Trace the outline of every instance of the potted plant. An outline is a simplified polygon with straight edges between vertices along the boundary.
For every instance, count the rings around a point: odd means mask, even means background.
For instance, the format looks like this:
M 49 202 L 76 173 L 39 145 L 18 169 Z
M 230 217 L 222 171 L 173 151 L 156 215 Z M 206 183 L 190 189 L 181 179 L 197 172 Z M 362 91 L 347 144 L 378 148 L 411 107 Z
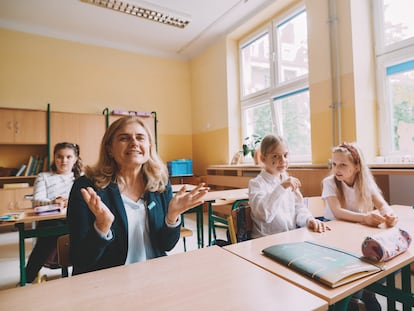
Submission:
M 253 135 L 247 137 L 244 139 L 245 143 L 242 146 L 243 155 L 246 156 L 249 154 L 253 157 L 252 158 L 256 160 L 255 155 L 256 152 L 259 145 L 263 137 L 257 134 L 251 134 Z

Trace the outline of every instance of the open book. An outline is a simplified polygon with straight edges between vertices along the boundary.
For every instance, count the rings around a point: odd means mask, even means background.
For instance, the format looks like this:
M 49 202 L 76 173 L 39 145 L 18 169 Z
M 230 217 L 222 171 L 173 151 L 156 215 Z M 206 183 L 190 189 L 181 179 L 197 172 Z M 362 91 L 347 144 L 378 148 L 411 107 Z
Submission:
M 360 257 L 356 255 L 340 249 L 307 241 L 303 242 L 280 244 L 269 247 L 262 251 L 265 255 L 299 272 L 333 288 L 347 283 L 371 274 L 381 271 L 381 268 L 364 260 Z

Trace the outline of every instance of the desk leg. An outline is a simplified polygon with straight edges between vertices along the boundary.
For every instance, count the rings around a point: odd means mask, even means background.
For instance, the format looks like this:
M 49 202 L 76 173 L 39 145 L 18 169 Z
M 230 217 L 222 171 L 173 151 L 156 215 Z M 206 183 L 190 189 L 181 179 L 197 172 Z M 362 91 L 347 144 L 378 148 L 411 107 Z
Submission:
M 203 211 L 203 204 L 202 204 L 197 207 L 196 215 L 197 229 L 197 234 L 198 248 L 203 248 L 204 246 L 204 230 Z
M 391 273 L 393 274 L 387 276 L 386 279 L 386 285 L 389 290 L 391 289 L 395 290 L 395 273 Z M 387 310 L 391 311 L 395 311 L 396 310 L 395 305 L 396 302 L 394 297 L 390 295 L 387 295 Z
M 411 283 L 411 276 L 410 265 L 407 265 L 401 269 L 401 273 L 402 289 L 403 292 L 409 294 L 407 295 L 411 295 L 413 300 L 414 300 L 414 295 L 412 294 Z M 403 311 L 410 311 L 412 310 L 412 306 L 409 305 L 404 303 L 403 306 Z
M 208 202 L 208 246 L 211 246 L 212 244 L 212 229 L 213 231 L 211 218 L 212 216 L 212 209 L 211 202 Z
M 400 270 L 390 274 L 391 275 L 386 276 L 386 286 L 380 283 L 376 283 L 372 284 L 367 287 L 368 289 L 381 295 L 387 298 L 387 310 L 392 311 L 396 311 L 396 301 L 402 303 L 404 311 L 408 310 L 412 310 L 414 306 L 414 294 L 411 293 L 411 287 L 410 280 L 407 278 L 412 276 L 408 275 L 410 272 L 409 265 L 408 265 Z M 395 285 L 395 275 L 401 272 L 402 284 L 402 289 L 396 288 Z
M 25 260 L 25 244 L 24 227 L 24 223 L 17 223 L 14 225 L 18 228 L 19 234 L 19 250 L 20 270 L 20 286 L 25 286 L 26 284 L 26 279 Z
M 338 302 L 334 304 L 329 306 L 328 310 L 331 311 L 347 311 L 350 300 L 352 299 L 352 295 L 351 295 Z

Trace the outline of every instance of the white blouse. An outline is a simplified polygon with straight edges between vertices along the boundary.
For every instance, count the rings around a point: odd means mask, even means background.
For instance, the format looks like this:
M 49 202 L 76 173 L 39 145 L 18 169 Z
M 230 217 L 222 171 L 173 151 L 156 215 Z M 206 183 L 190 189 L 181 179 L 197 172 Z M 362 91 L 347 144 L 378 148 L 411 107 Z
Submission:
M 143 199 L 139 199 L 136 203 L 128 197 L 121 194 L 128 220 L 128 251 L 125 264 L 133 263 L 147 260 L 155 257 L 153 251 L 149 233 L 149 225 L 147 219 L 147 208 Z
M 285 189 L 281 184 L 282 181 L 289 177 L 286 173 L 281 176 L 275 176 L 263 170 L 260 174 L 249 182 L 249 201 L 251 208 L 251 214 L 253 222 L 252 235 L 253 238 L 269 235 L 294 229 L 298 226 L 306 226 L 308 219 L 313 217 L 301 198 L 289 188 Z

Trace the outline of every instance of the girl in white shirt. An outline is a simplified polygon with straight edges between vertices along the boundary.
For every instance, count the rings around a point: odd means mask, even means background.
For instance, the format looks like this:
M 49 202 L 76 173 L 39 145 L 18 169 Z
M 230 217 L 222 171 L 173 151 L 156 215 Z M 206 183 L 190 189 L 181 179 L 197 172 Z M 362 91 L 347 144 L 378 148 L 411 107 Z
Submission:
M 39 173 L 34 184 L 33 203 L 33 207 L 51 204 L 56 204 L 63 208 L 67 208 L 69 194 L 75 179 L 79 177 L 82 173 L 82 162 L 79 155 L 79 145 L 66 142 L 55 144 L 53 156 L 54 156 L 51 166 L 51 171 Z M 57 236 L 50 236 L 37 239 L 34 249 L 30 255 L 26 269 L 26 277 L 28 283 L 32 283 L 43 265 L 48 261 L 49 256 L 53 255 L 56 247 Z M 55 226 L 61 223 L 65 223 L 65 220 L 49 220 L 39 222 L 36 227 L 42 227 Z
M 338 219 L 354 222 L 358 222 L 365 225 L 376 227 L 383 223 L 388 227 L 392 227 L 398 222 L 398 218 L 384 199 L 364 159 L 362 152 L 355 143 L 349 143 L 345 142 L 332 149 L 332 174 L 323 180 L 323 186 L 322 197 L 325 201 L 325 213 L 324 217 L 329 220 Z M 380 311 L 381 307 L 375 295 L 376 293 L 363 289 L 352 296 L 363 301 L 367 311 Z
M 265 167 L 256 178 L 249 180 L 249 203 L 251 207 L 251 215 L 253 223 L 252 234 L 253 238 L 269 235 L 294 229 L 298 227 L 306 226 L 316 232 L 322 232 L 329 230 L 329 226 L 325 223 L 318 220 L 313 217 L 309 210 L 304 204 L 302 195 L 298 189 L 301 185 L 300 181 L 296 178 L 289 176 L 287 172 L 288 164 L 288 148 L 286 143 L 283 138 L 273 135 L 269 135 L 263 138 L 260 150 L 261 152 L 260 159 Z
M 358 222 L 365 225 L 376 227 L 382 223 L 390 227 L 394 226 L 398 220 L 393 211 L 384 199 L 363 157 L 362 153 L 355 143 L 348 143 L 344 142 L 332 150 L 332 174 L 323 180 L 323 185 L 322 198 L 326 202 L 325 213 L 324 217 L 329 220 L 338 219 L 354 222 Z

